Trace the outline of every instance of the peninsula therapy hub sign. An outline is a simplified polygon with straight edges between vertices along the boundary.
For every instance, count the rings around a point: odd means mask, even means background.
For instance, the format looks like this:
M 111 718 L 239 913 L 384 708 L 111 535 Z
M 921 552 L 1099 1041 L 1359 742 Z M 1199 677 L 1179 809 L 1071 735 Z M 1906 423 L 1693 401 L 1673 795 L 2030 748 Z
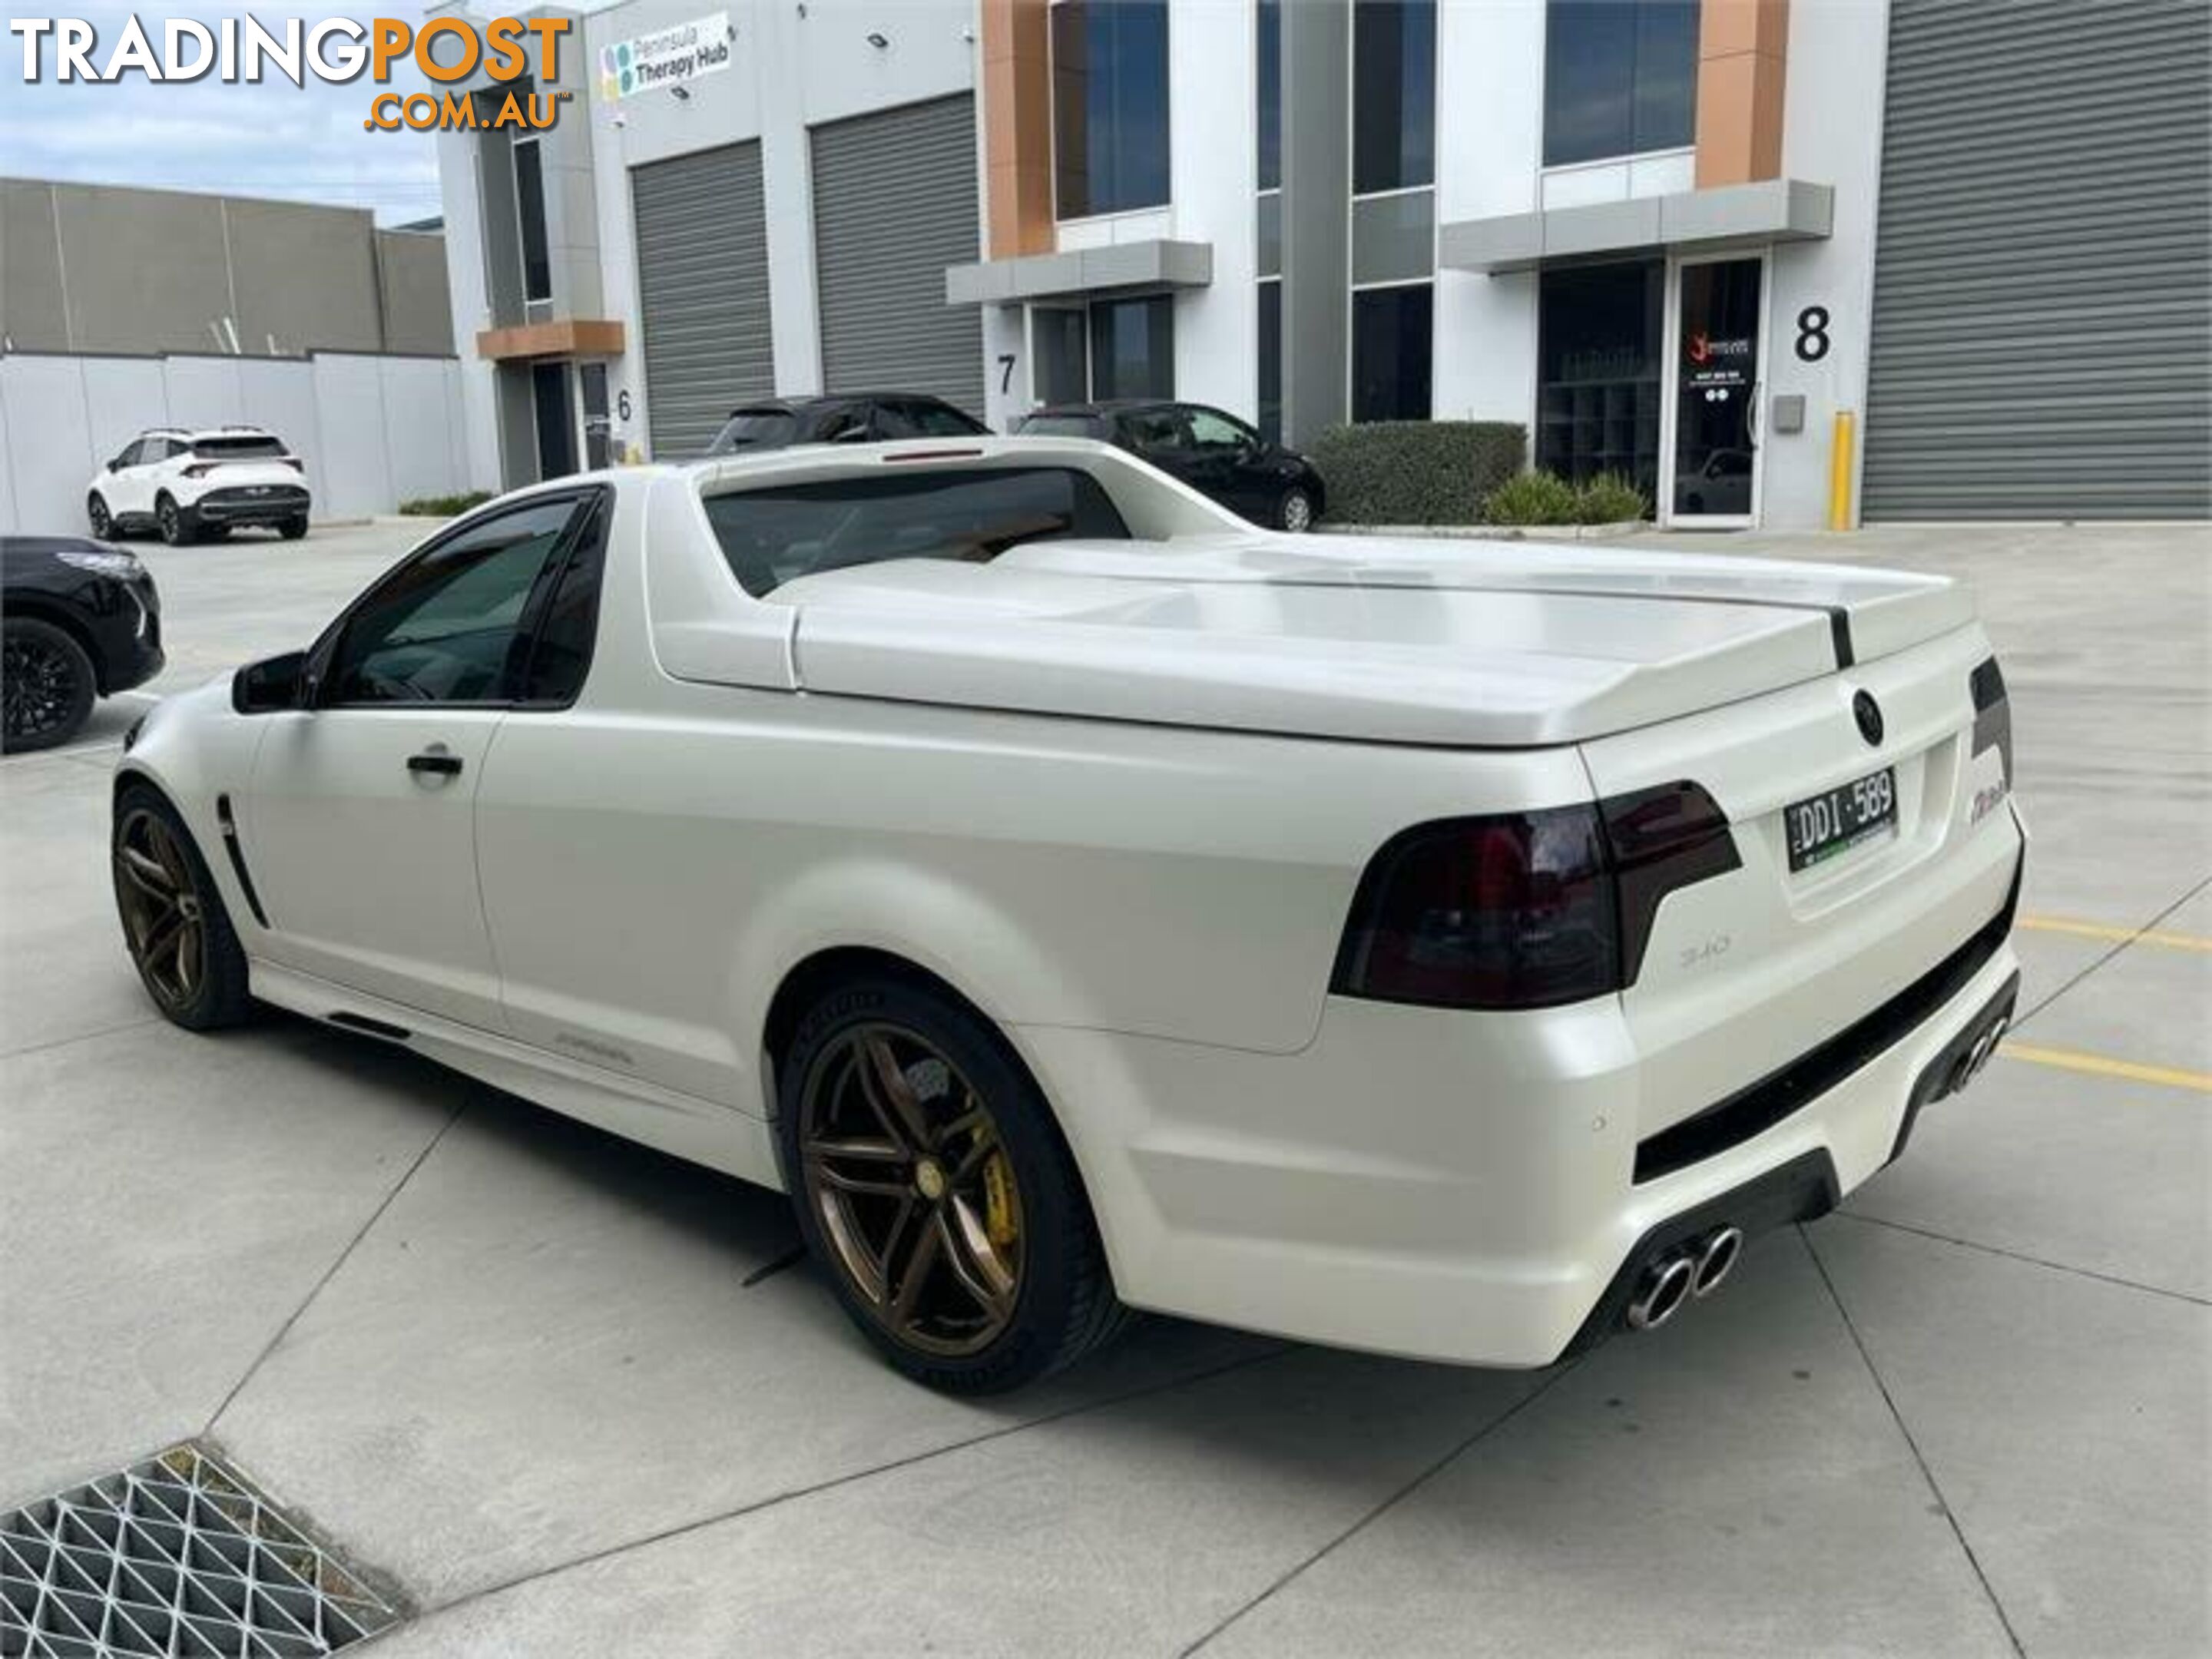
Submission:
M 599 52 L 599 94 L 607 103 L 660 88 L 669 88 L 731 67 L 734 33 L 726 10 L 605 46 Z

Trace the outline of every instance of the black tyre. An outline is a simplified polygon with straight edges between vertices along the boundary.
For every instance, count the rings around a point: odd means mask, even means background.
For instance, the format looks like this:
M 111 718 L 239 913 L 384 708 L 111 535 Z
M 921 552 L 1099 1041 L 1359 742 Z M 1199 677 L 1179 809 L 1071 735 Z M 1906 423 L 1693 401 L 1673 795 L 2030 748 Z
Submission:
M 116 801 L 110 844 L 113 884 L 127 950 L 149 994 L 166 1018 L 187 1030 L 209 1030 L 241 1024 L 252 1013 L 246 960 L 216 886 L 181 817 L 165 797 L 149 785 L 137 781 L 125 786 Z
M 114 520 L 103 498 L 95 492 L 88 497 L 87 507 L 88 520 L 91 535 L 94 539 L 108 540 L 112 538 L 115 530 Z
M 1115 1297 L 1098 1234 L 1073 1161 L 1036 1086 L 994 1029 L 954 998 L 928 984 L 886 975 L 857 979 L 823 998 L 803 1019 L 780 1068 L 779 1133 L 799 1226 L 850 1318 L 900 1372 L 945 1393 L 979 1395 L 1012 1389 L 1057 1370 L 1116 1334 L 1130 1317 Z
M 9 617 L 0 629 L 0 750 L 13 753 L 49 748 L 74 736 L 88 719 L 96 694 L 95 671 L 89 657 L 76 640 L 62 628 L 35 617 Z
M 1294 486 L 1285 491 L 1278 502 L 1276 521 L 1278 529 L 1294 533 L 1303 533 L 1311 529 L 1316 516 L 1314 499 L 1310 492 L 1303 487 Z
M 163 494 L 157 500 L 155 513 L 157 527 L 163 541 L 171 547 L 189 544 L 198 538 L 198 526 L 196 518 L 190 509 L 182 507 L 168 495 Z
M 304 514 L 284 520 L 278 526 L 283 538 L 295 540 L 302 538 L 308 533 L 309 523 L 307 517 Z

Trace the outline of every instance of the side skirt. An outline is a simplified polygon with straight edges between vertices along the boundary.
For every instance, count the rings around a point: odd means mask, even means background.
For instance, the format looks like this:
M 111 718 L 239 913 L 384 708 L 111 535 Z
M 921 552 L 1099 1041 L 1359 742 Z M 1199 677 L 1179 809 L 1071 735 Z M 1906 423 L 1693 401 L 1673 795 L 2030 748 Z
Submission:
M 249 958 L 250 990 L 260 1000 L 339 1029 L 421 1053 L 433 1060 L 554 1111 L 672 1155 L 772 1189 L 783 1189 L 772 1128 L 765 1119 L 719 1103 L 660 1087 L 506 1037 L 406 1007 L 261 958 Z

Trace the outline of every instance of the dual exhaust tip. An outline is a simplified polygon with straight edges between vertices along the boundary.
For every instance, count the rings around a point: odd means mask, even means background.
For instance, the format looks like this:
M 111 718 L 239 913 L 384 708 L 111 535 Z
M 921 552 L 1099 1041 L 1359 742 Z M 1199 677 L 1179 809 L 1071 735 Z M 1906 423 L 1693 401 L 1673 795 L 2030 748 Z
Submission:
M 2009 1017 L 2000 1017 L 1988 1026 L 1975 1040 L 1954 1070 L 1947 1092 L 1955 1092 L 1963 1089 L 1978 1076 L 1995 1054 L 2009 1029 Z
M 1691 1299 L 1701 1299 L 1718 1290 L 1732 1273 L 1740 1258 L 1745 1240 L 1741 1230 L 1727 1224 L 1658 1257 L 1645 1272 L 1627 1309 L 1627 1322 L 1633 1330 L 1653 1330 L 1670 1321 Z

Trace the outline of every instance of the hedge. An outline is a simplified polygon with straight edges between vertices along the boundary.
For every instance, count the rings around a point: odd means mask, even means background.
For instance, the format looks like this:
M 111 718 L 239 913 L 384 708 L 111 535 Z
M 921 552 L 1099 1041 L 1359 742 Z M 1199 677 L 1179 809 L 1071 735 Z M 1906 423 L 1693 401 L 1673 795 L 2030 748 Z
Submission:
M 1327 519 L 1336 523 L 1371 526 L 1474 525 L 1482 522 L 1484 502 L 1495 488 L 1524 467 L 1528 433 L 1522 424 L 1499 422 L 1415 421 L 1368 422 L 1329 428 L 1307 452 L 1323 479 Z

